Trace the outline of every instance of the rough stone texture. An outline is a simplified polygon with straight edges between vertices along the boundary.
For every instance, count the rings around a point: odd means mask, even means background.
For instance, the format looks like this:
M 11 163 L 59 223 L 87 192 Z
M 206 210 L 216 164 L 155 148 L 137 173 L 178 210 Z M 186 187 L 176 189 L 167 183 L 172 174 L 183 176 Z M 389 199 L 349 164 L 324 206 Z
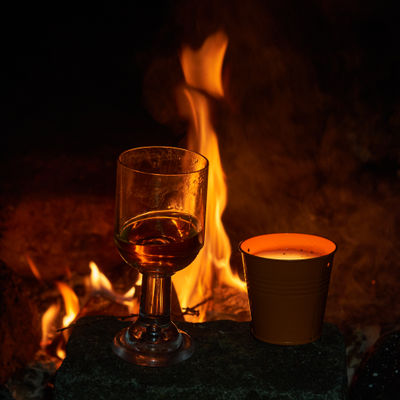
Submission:
M 395 331 L 381 337 L 366 356 L 355 375 L 350 390 L 350 400 L 389 400 L 398 398 L 400 391 L 400 331 Z
M 8 390 L 5 386 L 0 385 L 0 400 L 13 400 L 13 398 Z
M 35 353 L 38 349 L 40 340 L 40 327 L 38 311 L 36 306 L 30 299 L 28 295 L 29 282 L 22 279 L 9 269 L 0 261 L 0 383 L 4 383 L 16 370 L 20 368 L 33 359 Z
M 83 399 L 215 399 L 278 399 L 282 400 L 321 399 L 329 400 L 346 398 L 347 382 L 345 366 L 345 351 L 342 337 L 335 325 L 325 324 L 321 339 L 312 344 L 290 347 L 271 345 L 257 341 L 250 335 L 249 322 L 217 321 L 198 324 L 180 323 L 180 327 L 190 333 L 196 341 L 197 349 L 191 359 L 177 365 L 165 368 L 150 368 L 134 366 L 120 359 L 113 354 L 110 346 L 114 333 L 128 324 L 111 317 L 87 317 L 79 320 L 80 326 L 74 329 L 67 347 L 67 356 L 57 374 L 55 385 L 55 396 L 56 400 Z

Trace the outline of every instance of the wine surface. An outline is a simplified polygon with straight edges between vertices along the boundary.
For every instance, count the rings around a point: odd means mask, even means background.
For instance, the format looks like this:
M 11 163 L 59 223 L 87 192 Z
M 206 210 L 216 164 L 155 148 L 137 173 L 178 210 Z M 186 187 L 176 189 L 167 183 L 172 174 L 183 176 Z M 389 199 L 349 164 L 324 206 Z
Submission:
M 323 254 L 309 250 L 299 249 L 279 249 L 277 250 L 266 250 L 255 253 L 256 256 L 273 259 L 290 260 L 294 260 L 307 259 L 319 257 Z
M 203 230 L 199 229 L 199 225 L 196 218 L 188 214 L 167 210 L 147 213 L 128 220 L 121 228 L 120 232 L 116 234 L 115 238 L 117 246 L 122 257 L 129 264 L 136 267 L 142 272 L 151 272 L 172 273 L 185 267 L 193 261 L 202 247 L 204 239 Z

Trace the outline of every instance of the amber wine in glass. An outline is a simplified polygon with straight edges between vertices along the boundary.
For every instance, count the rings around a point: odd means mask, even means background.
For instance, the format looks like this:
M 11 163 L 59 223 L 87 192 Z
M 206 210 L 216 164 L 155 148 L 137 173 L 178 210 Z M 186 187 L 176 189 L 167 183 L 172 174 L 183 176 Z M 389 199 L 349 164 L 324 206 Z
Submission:
M 173 364 L 189 358 L 193 352 L 193 345 L 190 336 L 180 330 L 170 321 L 170 299 L 171 277 L 175 272 L 188 266 L 196 257 L 203 245 L 208 171 L 208 160 L 200 154 L 183 149 L 168 147 L 144 147 L 129 150 L 121 154 L 118 160 L 117 179 L 115 240 L 121 256 L 128 264 L 136 268 L 143 274 L 140 310 L 137 320 L 117 334 L 113 342 L 113 351 L 127 361 L 140 365 L 151 366 L 163 366 Z

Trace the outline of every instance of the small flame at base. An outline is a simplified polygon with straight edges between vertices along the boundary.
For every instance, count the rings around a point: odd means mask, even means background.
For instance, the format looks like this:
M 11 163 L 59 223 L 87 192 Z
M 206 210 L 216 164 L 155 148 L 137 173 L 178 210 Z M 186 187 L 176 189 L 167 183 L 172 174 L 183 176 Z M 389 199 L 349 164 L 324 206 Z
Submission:
M 66 314 L 63 319 L 63 327 L 67 327 L 71 323 L 72 323 L 79 312 L 80 308 L 79 302 L 78 298 L 75 293 L 68 285 L 63 282 L 56 282 L 56 285 L 63 298 L 64 302 L 65 310 Z
M 43 348 L 50 344 L 51 342 L 50 338 L 53 334 L 52 329 L 55 325 L 55 322 L 58 314 L 60 310 L 60 306 L 58 303 L 51 305 L 45 312 L 42 317 L 41 325 L 42 329 L 41 347 Z
M 122 295 L 115 292 L 111 283 L 108 279 L 99 269 L 92 260 L 89 264 L 91 271 L 91 275 L 86 280 L 87 291 L 90 297 L 94 295 L 99 294 L 110 299 L 115 302 L 126 306 L 131 313 L 136 306 L 134 298 L 136 287 L 141 285 L 141 275 L 138 279 L 134 286 Z M 59 303 L 55 303 L 48 308 L 42 317 L 42 329 L 41 348 L 50 352 L 54 355 L 54 352 L 59 359 L 63 360 L 66 356 L 64 348 L 69 336 L 68 329 L 57 335 L 55 333 L 61 307 Z M 63 299 L 65 314 L 62 321 L 62 327 L 65 328 L 74 322 L 80 311 L 79 299 L 73 289 L 67 283 L 59 281 L 55 283 Z
M 136 292 L 136 286 L 141 286 L 142 278 L 140 274 L 136 282 L 126 293 L 122 295 L 117 293 L 113 288 L 112 284 L 104 274 L 100 271 L 95 263 L 92 261 L 88 264 L 91 270 L 91 274 L 87 285 L 90 291 L 94 293 L 100 294 L 111 299 L 113 301 L 126 306 L 130 313 L 135 308 L 135 304 L 133 304 L 133 299 Z

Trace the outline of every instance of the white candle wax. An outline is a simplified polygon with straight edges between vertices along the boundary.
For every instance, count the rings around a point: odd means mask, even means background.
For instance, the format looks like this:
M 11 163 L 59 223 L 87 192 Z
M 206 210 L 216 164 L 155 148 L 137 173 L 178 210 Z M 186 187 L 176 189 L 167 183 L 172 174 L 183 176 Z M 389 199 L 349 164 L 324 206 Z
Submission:
M 255 253 L 254 255 L 261 257 L 273 259 L 291 260 L 304 259 L 308 259 L 318 257 L 322 255 L 312 251 L 300 249 L 278 249 L 276 250 L 266 250 Z

